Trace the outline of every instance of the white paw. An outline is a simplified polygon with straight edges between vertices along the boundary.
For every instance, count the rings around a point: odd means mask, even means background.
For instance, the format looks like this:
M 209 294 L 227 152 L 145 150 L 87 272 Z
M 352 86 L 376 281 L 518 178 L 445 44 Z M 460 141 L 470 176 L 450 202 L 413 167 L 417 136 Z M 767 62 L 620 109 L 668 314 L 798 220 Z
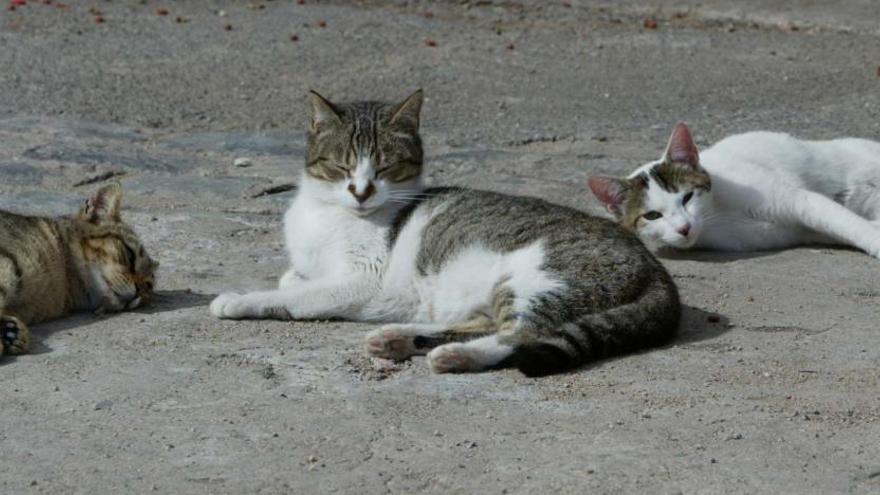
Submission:
M 214 316 L 219 318 L 232 319 L 242 318 L 247 316 L 247 305 L 244 296 L 237 293 L 230 292 L 221 294 L 214 299 L 210 305 L 210 313 Z
M 480 369 L 479 362 L 473 355 L 473 351 L 467 348 L 465 344 L 457 343 L 453 343 L 440 346 L 428 353 L 427 358 L 430 368 L 436 373 L 450 373 L 476 371 Z
M 367 353 L 373 356 L 397 361 L 407 359 L 418 352 L 414 345 L 414 338 L 415 334 L 406 332 L 403 327 L 396 325 L 386 325 L 367 333 L 365 343 Z

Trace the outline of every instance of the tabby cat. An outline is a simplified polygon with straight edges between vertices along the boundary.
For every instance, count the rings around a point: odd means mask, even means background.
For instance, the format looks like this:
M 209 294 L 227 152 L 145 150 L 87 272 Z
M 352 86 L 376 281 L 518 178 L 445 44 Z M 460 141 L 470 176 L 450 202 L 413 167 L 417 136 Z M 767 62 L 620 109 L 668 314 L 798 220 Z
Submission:
M 697 248 L 727 251 L 768 250 L 807 244 L 839 244 L 855 247 L 880 258 L 880 142 L 854 138 L 845 138 L 826 141 L 809 141 L 797 139 L 787 134 L 761 131 L 730 136 L 699 154 L 687 125 L 680 123 L 675 127 L 662 159 L 641 166 L 626 178 L 593 177 L 588 181 L 592 192 L 625 227 L 635 232 L 650 246 L 658 248 Z
M 425 353 L 434 372 L 468 372 L 515 366 L 528 375 L 542 375 L 567 369 L 591 360 L 662 343 L 674 334 L 681 314 L 677 290 L 666 270 L 634 236 L 612 222 L 538 199 L 460 188 L 422 188 L 423 150 L 418 131 L 423 94 L 420 90 L 398 104 L 370 102 L 334 104 L 314 92 L 310 94 L 313 115 L 309 131 L 306 164 L 296 196 L 285 217 L 284 231 L 291 264 L 276 290 L 217 296 L 209 310 L 220 318 L 343 319 L 387 323 L 366 335 L 366 350 L 370 355 L 398 360 Z
M 0 211 L 0 353 L 20 354 L 28 351 L 29 341 L 28 324 L 59 317 L 74 311 L 116 311 L 135 308 L 150 297 L 154 282 L 154 272 L 158 264 L 150 258 L 133 230 L 119 216 L 122 189 L 117 183 L 99 189 L 75 216 L 60 218 L 26 216 Z

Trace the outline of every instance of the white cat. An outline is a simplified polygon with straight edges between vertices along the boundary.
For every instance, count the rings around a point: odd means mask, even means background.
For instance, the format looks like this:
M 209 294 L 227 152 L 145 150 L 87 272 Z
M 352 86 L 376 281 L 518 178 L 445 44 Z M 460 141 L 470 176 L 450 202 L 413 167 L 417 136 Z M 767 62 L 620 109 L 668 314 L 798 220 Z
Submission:
M 853 246 L 877 258 L 880 254 L 880 142 L 853 138 L 818 141 L 799 140 L 787 134 L 760 131 L 730 136 L 699 154 L 686 125 L 680 122 L 673 132 L 664 155 L 660 160 L 643 165 L 625 179 L 596 176 L 590 178 L 589 186 L 594 194 L 624 226 L 634 231 L 651 247 L 694 248 L 728 251 L 768 250 L 807 244 L 833 244 Z

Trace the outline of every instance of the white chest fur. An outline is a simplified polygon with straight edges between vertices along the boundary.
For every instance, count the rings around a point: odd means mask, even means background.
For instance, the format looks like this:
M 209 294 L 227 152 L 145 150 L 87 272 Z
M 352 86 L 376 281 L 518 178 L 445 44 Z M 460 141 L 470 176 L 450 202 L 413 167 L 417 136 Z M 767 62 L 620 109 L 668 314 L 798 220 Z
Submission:
M 347 209 L 318 201 L 306 194 L 300 194 L 294 200 L 284 219 L 284 235 L 291 262 L 291 267 L 300 278 L 307 279 L 350 277 L 353 271 L 379 275 L 387 253 L 386 237 L 388 230 L 385 214 L 378 212 L 367 218 L 359 217 Z

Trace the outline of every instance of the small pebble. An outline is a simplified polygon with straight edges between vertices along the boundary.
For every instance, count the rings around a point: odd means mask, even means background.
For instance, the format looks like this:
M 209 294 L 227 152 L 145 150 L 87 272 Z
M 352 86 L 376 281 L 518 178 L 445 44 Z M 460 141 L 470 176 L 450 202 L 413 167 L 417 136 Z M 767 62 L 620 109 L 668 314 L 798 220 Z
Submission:
M 233 163 L 235 167 L 244 168 L 251 167 L 253 164 L 251 160 L 248 158 L 240 157 L 235 159 Z

